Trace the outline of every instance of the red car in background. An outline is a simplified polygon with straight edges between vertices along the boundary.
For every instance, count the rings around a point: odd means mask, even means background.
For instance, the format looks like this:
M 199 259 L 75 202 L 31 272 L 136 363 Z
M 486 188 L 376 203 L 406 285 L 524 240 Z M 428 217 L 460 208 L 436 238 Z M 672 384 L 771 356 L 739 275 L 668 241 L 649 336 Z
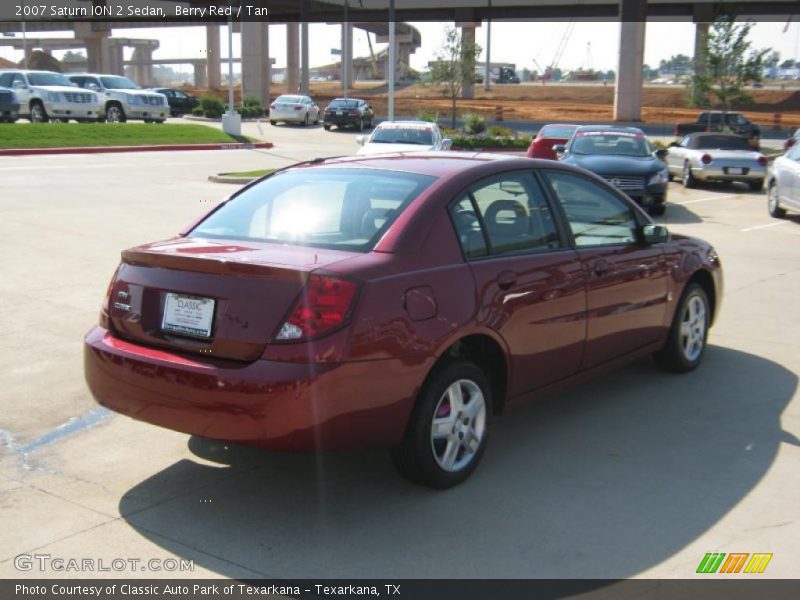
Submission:
M 537 158 L 553 160 L 557 160 L 557 155 L 553 147 L 558 144 L 566 144 L 579 126 L 574 124 L 548 124 L 541 128 L 529 146 L 527 152 L 528 158 Z
M 175 238 L 126 250 L 108 288 L 100 320 L 85 338 L 85 376 L 98 403 L 134 418 L 189 434 L 280 450 L 309 451 L 375 446 L 390 447 L 395 466 L 410 480 L 438 488 L 453 486 L 472 474 L 486 447 L 492 417 L 509 407 L 651 353 L 659 366 L 679 373 L 699 366 L 722 292 L 721 268 L 714 248 L 701 240 L 670 234 L 616 188 L 589 172 L 555 162 L 489 155 L 441 152 L 318 160 L 284 169 L 245 187 Z

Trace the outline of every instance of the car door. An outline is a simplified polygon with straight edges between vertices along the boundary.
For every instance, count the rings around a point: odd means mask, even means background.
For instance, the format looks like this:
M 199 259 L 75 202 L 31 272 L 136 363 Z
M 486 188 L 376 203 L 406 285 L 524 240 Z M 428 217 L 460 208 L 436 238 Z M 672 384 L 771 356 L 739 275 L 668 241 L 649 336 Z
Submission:
M 800 144 L 795 144 L 786 155 L 784 162 L 785 166 L 786 176 L 788 180 L 788 185 L 785 194 L 788 198 L 787 204 L 792 208 L 796 210 L 800 210 Z
M 496 331 L 505 341 L 510 351 L 512 376 L 509 391 L 512 396 L 536 389 L 574 374 L 579 369 L 586 332 L 586 310 L 585 273 L 575 250 L 568 246 L 566 237 L 541 187 L 530 172 L 516 171 L 482 180 L 461 194 L 451 208 L 451 214 L 464 254 L 474 276 L 478 298 L 477 322 Z
M 662 244 L 647 245 L 640 241 L 640 229 L 646 218 L 635 210 L 630 202 L 601 184 L 584 176 L 563 171 L 547 170 L 545 174 L 552 191 L 559 200 L 570 229 L 576 250 L 587 274 L 587 337 L 582 369 L 590 368 L 634 351 L 660 339 L 664 330 L 668 284 L 666 264 Z
M 680 175 L 687 152 L 687 148 L 689 143 L 689 136 L 685 136 L 676 146 L 671 146 L 668 151 L 667 158 L 667 165 L 670 172 L 674 175 Z

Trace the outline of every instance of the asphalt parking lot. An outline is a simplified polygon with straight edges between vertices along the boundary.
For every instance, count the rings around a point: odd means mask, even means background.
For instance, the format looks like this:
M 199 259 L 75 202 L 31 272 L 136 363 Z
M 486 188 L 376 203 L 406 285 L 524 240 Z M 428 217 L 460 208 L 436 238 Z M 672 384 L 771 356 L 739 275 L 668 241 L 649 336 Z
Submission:
M 498 418 L 482 467 L 465 484 L 443 493 L 417 488 L 397 477 L 384 451 L 313 455 L 285 455 L 220 445 L 137 422 L 96 408 L 82 380 L 82 336 L 95 321 L 106 286 L 123 248 L 170 236 L 237 187 L 207 182 L 209 174 L 278 166 L 313 157 L 348 154 L 355 150 L 354 133 L 247 124 L 244 132 L 276 142 L 274 150 L 109 154 L 3 158 L 0 162 L 4 240 L 0 286 L 0 371 L 0 577 L 86 577 L 87 573 L 18 570 L 14 558 L 23 553 L 65 558 L 193 559 L 194 571 L 167 575 L 202 577 L 395 577 L 562 578 L 691 577 L 706 552 L 766 552 L 775 554 L 763 577 L 796 577 L 800 540 L 800 343 L 800 312 L 800 217 L 778 221 L 767 216 L 765 196 L 735 185 L 711 185 L 690 191 L 670 183 L 669 207 L 662 220 L 672 231 L 703 237 L 717 246 L 727 280 L 720 318 L 712 332 L 705 364 L 684 377 L 664 374 L 645 361 Z M 157 577 L 165 573 L 134 568 L 87 575 Z

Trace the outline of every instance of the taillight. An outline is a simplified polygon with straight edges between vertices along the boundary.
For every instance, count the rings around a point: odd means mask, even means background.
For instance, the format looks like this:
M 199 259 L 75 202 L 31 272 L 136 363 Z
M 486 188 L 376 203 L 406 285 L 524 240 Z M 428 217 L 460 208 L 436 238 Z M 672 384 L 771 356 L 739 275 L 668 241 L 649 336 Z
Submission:
M 356 110 L 352 110 L 348 112 L 349 116 L 358 116 L 359 114 L 360 113 Z
M 295 111 L 299 111 L 303 109 L 303 107 L 301 106 L 295 106 L 294 109 Z
M 708 154 L 704 154 L 701 158 L 702 163 L 708 165 L 706 164 L 710 164 L 712 161 L 712 157 Z
M 767 165 L 767 161 L 766 157 L 762 156 L 759 156 L 757 160 L 758 164 L 761 166 L 765 166 Z
M 275 339 L 279 341 L 303 341 L 313 339 L 330 333 L 346 324 L 350 316 L 357 291 L 357 285 L 351 281 L 337 277 L 314 274 L 310 276 L 301 294 L 288 317 L 281 327 Z
M 101 313 L 99 319 L 99 324 L 103 327 L 108 328 L 109 324 L 109 315 L 111 295 L 120 269 L 122 265 L 120 263 L 111 278 L 108 285 L 101 307 Z

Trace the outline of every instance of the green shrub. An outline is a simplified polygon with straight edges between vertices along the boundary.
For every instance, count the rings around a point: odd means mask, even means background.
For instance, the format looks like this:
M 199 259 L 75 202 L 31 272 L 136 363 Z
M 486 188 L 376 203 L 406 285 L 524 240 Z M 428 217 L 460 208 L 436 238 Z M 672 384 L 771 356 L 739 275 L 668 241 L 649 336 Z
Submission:
M 195 116 L 203 116 L 204 114 L 204 110 L 201 106 L 197 106 L 192 109 L 192 114 Z
M 507 128 L 495 125 L 490 125 L 486 130 L 487 135 L 494 137 L 514 137 L 517 135 L 513 131 Z
M 416 113 L 416 119 L 420 121 L 430 122 L 435 123 L 438 119 L 438 113 L 434 113 L 427 111 L 423 110 Z
M 514 138 L 500 137 L 491 137 L 457 136 L 453 138 L 453 147 L 465 148 L 469 149 L 476 148 L 504 148 L 525 149 L 530 145 L 531 138 L 527 137 Z
M 261 108 L 261 102 L 259 98 L 254 96 L 244 96 L 242 103 L 244 107 L 252 107 Z
M 222 108 L 214 108 L 212 109 L 208 109 L 204 110 L 203 115 L 207 118 L 218 119 L 223 115 L 224 109 Z
M 464 115 L 465 127 L 465 131 L 472 134 L 479 134 L 485 131 L 486 127 L 486 118 L 473 113 L 468 113 Z
M 200 105 L 204 111 L 213 111 L 218 110 L 221 115 L 225 111 L 225 105 L 221 99 L 215 96 L 206 95 L 200 97 Z

